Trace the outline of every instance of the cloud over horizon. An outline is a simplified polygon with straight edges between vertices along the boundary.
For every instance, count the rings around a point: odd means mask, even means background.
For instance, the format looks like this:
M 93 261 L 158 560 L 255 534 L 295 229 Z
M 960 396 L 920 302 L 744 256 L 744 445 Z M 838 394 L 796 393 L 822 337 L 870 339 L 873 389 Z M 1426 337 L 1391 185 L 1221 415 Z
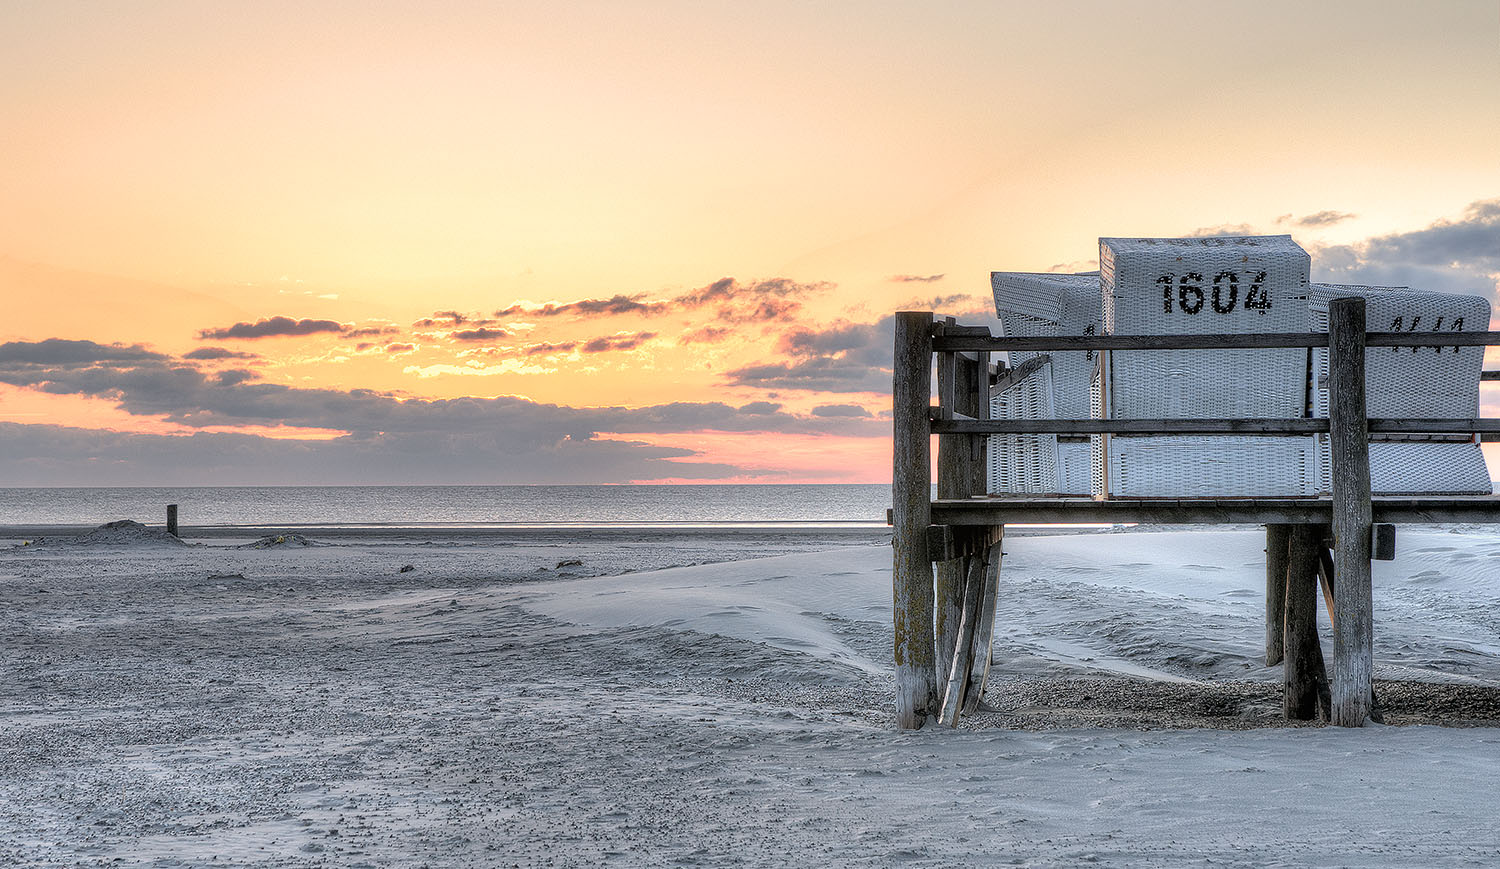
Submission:
M 305 336 L 320 333 L 344 333 L 348 327 L 336 321 L 319 319 L 295 319 L 283 316 L 275 316 L 253 322 L 238 322 L 228 327 L 203 329 L 198 334 L 199 339 L 244 339 L 249 340 L 273 337 Z

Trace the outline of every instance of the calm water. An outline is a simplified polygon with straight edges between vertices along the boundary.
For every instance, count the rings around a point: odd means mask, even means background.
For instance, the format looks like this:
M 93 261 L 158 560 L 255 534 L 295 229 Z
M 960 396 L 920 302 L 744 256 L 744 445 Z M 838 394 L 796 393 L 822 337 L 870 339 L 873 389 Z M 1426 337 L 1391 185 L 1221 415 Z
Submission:
M 95 525 L 123 518 L 155 524 L 164 522 L 166 504 L 177 503 L 182 525 L 352 525 L 543 526 L 644 524 L 668 526 L 783 523 L 883 526 L 891 494 L 888 485 L 737 485 L 645 486 L 427 486 L 305 487 L 0 488 L 0 525 Z

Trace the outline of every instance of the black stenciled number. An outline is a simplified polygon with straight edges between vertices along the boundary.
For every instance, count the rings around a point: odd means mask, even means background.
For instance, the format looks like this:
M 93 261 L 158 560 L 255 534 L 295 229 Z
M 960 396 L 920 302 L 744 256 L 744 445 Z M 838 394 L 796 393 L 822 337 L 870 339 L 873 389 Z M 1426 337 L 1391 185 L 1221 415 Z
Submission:
M 1247 292 L 1244 307 L 1248 310 L 1267 310 L 1271 308 L 1271 297 L 1264 287 L 1267 276 L 1267 272 L 1263 270 L 1257 273 Z
M 1187 272 L 1179 278 L 1178 300 L 1179 306 L 1186 314 L 1197 314 L 1203 306 L 1205 296 L 1201 283 L 1204 279 L 1202 275 L 1195 272 Z M 1190 294 L 1193 299 L 1189 302 Z
M 1214 311 L 1221 314 L 1227 314 L 1233 311 L 1238 299 L 1238 273 L 1228 270 L 1219 272 L 1213 279 L 1212 304 Z M 1222 284 L 1227 280 L 1228 288 L 1227 301 L 1222 292 Z
M 1171 314 L 1173 310 L 1173 293 L 1174 277 L 1169 274 L 1160 276 L 1156 279 L 1155 283 L 1163 285 L 1163 302 L 1165 314 Z

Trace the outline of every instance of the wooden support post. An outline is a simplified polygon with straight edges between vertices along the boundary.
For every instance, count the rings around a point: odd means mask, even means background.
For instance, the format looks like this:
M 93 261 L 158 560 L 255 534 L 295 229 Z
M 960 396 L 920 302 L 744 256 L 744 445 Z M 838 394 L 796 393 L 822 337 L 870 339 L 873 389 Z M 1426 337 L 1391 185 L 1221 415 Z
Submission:
M 899 727 L 910 729 L 922 727 L 928 715 L 937 712 L 937 678 L 935 666 L 933 625 L 934 581 L 927 545 L 927 530 L 931 514 L 930 427 L 932 314 L 928 312 L 899 312 L 895 318 L 893 394 L 893 618 L 897 716 Z
M 929 555 L 937 562 L 935 580 L 935 650 L 936 672 L 945 680 L 952 669 L 954 651 L 959 642 L 960 619 L 967 571 L 964 557 L 943 560 L 936 552 Z M 988 401 L 985 386 L 988 359 L 985 353 L 972 358 L 953 353 L 938 354 L 937 369 L 939 399 L 944 410 L 977 419 L 987 418 Z M 970 435 L 952 434 L 938 437 L 937 494 L 942 499 L 960 499 L 982 493 L 985 488 L 983 437 Z
M 991 664 L 995 621 L 998 601 L 998 586 L 1003 554 L 1002 550 L 1004 525 L 989 527 L 986 541 L 987 545 L 984 557 L 984 587 L 980 596 L 979 619 L 974 633 L 972 663 L 962 711 L 969 715 L 980 708 Z
M 1273 666 L 1283 660 L 1283 646 L 1289 537 L 1291 526 L 1284 524 L 1267 524 L 1266 529 L 1266 666 Z
M 1328 694 L 1327 678 L 1317 631 L 1317 594 L 1318 552 L 1322 548 L 1318 526 L 1310 525 L 1290 525 L 1284 607 L 1283 712 L 1287 719 L 1309 720 L 1319 716 L 1320 697 Z
M 174 536 L 178 536 L 178 504 L 169 504 L 166 508 L 166 529 L 168 533 Z
M 982 552 L 963 560 L 968 568 L 964 583 L 964 594 L 957 646 L 953 652 L 951 670 L 947 675 L 939 721 L 951 727 L 956 726 L 968 684 L 974 650 L 974 639 L 980 616 L 981 601 L 985 578 L 985 557 Z
M 1335 541 L 1334 626 L 1334 653 L 1331 692 L 1334 724 L 1351 727 L 1363 726 L 1369 717 L 1373 678 L 1371 555 L 1372 514 L 1365 375 L 1366 320 L 1364 298 L 1336 298 L 1329 303 L 1330 427 L 1333 532 Z

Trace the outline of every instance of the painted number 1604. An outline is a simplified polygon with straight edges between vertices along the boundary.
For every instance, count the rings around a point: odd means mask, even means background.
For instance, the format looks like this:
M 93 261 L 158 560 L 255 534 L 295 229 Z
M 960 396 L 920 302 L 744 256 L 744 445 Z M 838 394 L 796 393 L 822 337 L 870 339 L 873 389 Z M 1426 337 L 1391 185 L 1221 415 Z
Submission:
M 1170 315 L 1175 311 L 1196 316 L 1208 305 L 1215 314 L 1230 314 L 1238 305 L 1247 310 L 1268 310 L 1271 306 L 1270 296 L 1263 286 L 1268 273 L 1263 270 L 1257 272 L 1245 288 L 1241 301 L 1241 274 L 1235 271 L 1225 270 L 1215 275 L 1209 283 L 1201 273 L 1190 272 L 1179 275 L 1163 274 L 1154 283 L 1163 287 L 1163 312 Z

